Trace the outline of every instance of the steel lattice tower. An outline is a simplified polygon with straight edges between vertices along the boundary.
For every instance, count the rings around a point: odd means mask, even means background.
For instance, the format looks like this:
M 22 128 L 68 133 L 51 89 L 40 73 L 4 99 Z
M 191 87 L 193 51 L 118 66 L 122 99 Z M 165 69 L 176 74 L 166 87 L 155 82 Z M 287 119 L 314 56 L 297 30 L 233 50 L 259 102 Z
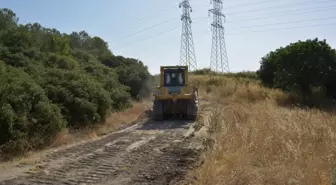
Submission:
M 180 9 L 182 6 L 183 10 L 183 13 L 181 17 L 182 23 L 181 47 L 180 50 L 180 65 L 184 65 L 188 66 L 190 71 L 193 71 L 197 69 L 197 66 L 195 52 L 193 39 L 191 25 L 192 21 L 190 16 L 190 12 L 192 12 L 192 9 L 190 5 L 189 0 L 183 0 L 179 5 Z
M 225 16 L 222 12 L 223 5 L 223 1 L 221 0 L 210 0 L 213 4 L 213 9 L 209 9 L 209 14 L 212 13 L 213 15 L 213 23 L 211 24 L 212 28 L 212 46 L 211 50 L 210 67 L 211 70 L 217 72 L 229 72 L 229 66 L 226 48 L 224 36 L 224 28 L 223 24 L 225 17 Z

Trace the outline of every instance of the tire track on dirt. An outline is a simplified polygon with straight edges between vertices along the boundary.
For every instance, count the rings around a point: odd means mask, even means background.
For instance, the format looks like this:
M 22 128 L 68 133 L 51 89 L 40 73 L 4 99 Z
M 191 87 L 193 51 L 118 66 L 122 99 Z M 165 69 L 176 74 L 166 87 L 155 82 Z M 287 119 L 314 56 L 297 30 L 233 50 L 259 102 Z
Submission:
M 166 132 L 156 139 L 145 145 L 141 146 L 138 150 L 128 153 L 126 164 L 128 165 L 129 169 L 123 173 L 119 174 L 115 179 L 109 179 L 102 184 L 106 185 L 123 184 L 131 185 L 144 184 L 156 185 L 159 184 L 174 184 L 183 178 L 187 172 L 189 167 L 198 159 L 200 152 L 189 146 L 190 143 L 195 143 L 196 140 L 185 139 L 180 133 L 176 138 L 176 130 Z M 199 145 L 201 145 L 201 140 L 199 140 Z
M 38 164 L 41 169 L 38 173 L 31 173 L 26 176 L 22 176 L 6 181 L 0 182 L 0 185 L 40 185 L 44 184 L 75 185 L 86 185 L 90 184 L 95 185 L 135 185 L 146 184 L 150 185 L 167 184 L 174 185 L 182 180 L 190 167 L 198 164 L 199 156 L 204 148 L 203 145 L 203 138 L 184 136 L 196 125 L 182 120 L 169 120 L 160 122 L 156 122 L 151 120 L 144 120 L 143 122 L 132 126 L 120 131 L 109 134 L 97 140 L 77 145 L 56 151 L 48 155 L 48 159 Z M 205 115 L 206 109 L 207 106 L 202 106 L 200 113 Z
M 149 121 L 149 122 L 124 132 L 117 132 L 99 140 L 79 145 L 52 153 L 48 157 L 41 165 L 44 171 L 20 177 L 0 183 L 13 185 L 26 184 L 34 185 L 47 184 L 65 184 L 69 185 L 82 184 L 92 184 L 103 183 L 108 184 L 119 177 L 126 176 L 133 178 L 132 173 L 141 173 L 136 169 L 141 169 L 142 163 L 153 158 L 160 157 L 159 147 L 168 146 L 175 140 L 181 137 L 181 131 L 186 129 L 179 127 L 184 124 L 180 121 L 167 121 L 159 123 Z M 116 183 L 120 184 L 121 182 Z

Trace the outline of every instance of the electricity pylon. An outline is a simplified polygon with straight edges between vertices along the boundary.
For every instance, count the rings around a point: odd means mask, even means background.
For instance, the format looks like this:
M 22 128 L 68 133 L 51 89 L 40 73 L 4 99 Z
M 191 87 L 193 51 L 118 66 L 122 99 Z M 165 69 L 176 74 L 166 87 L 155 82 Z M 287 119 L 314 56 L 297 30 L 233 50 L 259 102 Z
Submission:
M 226 48 L 224 36 L 224 28 L 223 24 L 225 17 L 225 16 L 222 12 L 223 4 L 222 0 L 210 0 L 213 4 L 213 9 L 209 9 L 209 14 L 212 13 L 213 15 L 213 21 L 211 25 L 212 27 L 212 46 L 211 50 L 210 67 L 211 70 L 217 72 L 229 72 L 229 65 Z
M 190 15 L 192 11 L 192 9 L 190 5 L 189 0 L 184 0 L 179 4 L 179 8 L 183 8 L 183 12 L 181 17 L 182 23 L 181 47 L 180 50 L 180 65 L 184 65 L 188 66 L 189 70 L 193 71 L 197 69 L 197 65 L 193 39 L 191 25 L 192 21 Z

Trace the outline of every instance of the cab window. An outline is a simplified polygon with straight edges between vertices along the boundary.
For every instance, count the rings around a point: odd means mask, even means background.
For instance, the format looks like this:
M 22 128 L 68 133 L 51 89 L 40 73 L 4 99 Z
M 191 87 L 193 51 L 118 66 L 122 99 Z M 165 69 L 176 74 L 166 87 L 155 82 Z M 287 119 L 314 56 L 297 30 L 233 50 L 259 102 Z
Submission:
M 185 84 L 184 79 L 184 71 L 182 70 L 166 70 L 165 73 L 164 78 L 165 86 L 183 86 Z

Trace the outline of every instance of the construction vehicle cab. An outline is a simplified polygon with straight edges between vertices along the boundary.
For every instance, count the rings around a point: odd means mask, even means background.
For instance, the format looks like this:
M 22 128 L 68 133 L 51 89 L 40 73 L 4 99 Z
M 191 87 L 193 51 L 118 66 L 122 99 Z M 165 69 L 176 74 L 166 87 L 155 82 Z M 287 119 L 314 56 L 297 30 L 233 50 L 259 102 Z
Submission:
M 154 119 L 161 120 L 169 116 L 175 115 L 189 119 L 196 119 L 198 110 L 198 105 L 197 94 L 198 90 L 195 86 L 190 84 L 188 80 L 188 66 L 160 66 L 160 84 L 156 89 L 154 93 L 153 112 Z

